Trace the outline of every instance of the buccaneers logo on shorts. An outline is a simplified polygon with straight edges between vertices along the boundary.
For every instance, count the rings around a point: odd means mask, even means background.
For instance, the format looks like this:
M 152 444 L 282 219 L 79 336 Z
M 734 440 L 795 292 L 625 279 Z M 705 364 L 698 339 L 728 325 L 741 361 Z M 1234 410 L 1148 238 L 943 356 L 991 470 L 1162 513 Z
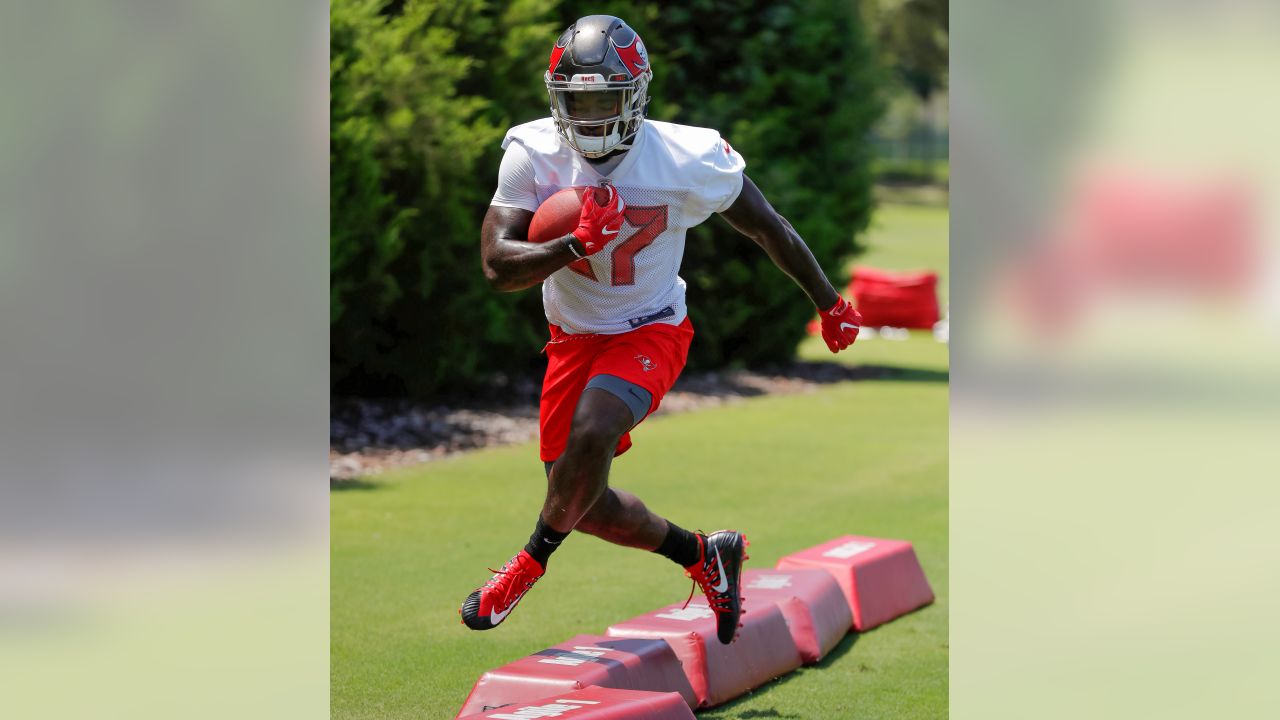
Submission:
M 645 372 L 648 372 L 656 368 L 656 363 L 651 360 L 648 356 L 642 355 L 638 355 L 634 357 L 642 366 Z

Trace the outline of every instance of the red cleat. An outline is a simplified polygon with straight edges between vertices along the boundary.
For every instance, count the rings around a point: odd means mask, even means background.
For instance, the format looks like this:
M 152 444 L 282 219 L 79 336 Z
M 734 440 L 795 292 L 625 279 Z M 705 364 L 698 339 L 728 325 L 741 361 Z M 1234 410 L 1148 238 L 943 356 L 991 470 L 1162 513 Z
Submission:
M 741 590 L 741 569 L 745 554 L 746 539 L 743 534 L 730 530 L 722 530 L 707 536 L 697 533 L 701 556 L 699 562 L 686 568 L 686 573 L 703 591 L 710 607 L 716 614 L 718 639 L 723 644 L 731 643 L 740 625 L 739 620 L 742 613 Z
M 503 621 L 524 595 L 544 573 L 544 568 L 523 549 L 496 572 L 494 576 L 483 586 L 470 594 L 459 610 L 463 621 L 472 630 L 486 630 L 495 627 Z

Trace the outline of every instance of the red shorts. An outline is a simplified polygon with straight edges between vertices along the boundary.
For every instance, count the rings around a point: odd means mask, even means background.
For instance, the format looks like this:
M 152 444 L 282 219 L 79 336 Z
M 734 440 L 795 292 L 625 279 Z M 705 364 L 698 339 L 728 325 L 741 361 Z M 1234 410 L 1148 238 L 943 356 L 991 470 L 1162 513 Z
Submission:
M 655 410 L 684 367 L 694 330 L 687 317 L 679 326 L 656 322 L 622 334 L 568 334 L 555 325 L 549 325 L 551 338 L 546 347 L 548 362 L 540 403 L 540 457 L 543 462 L 555 461 L 565 449 L 577 403 L 589 380 L 596 375 L 613 375 L 646 389 L 652 396 L 649 414 Z M 615 456 L 621 454 L 632 446 L 628 432 L 619 441 Z

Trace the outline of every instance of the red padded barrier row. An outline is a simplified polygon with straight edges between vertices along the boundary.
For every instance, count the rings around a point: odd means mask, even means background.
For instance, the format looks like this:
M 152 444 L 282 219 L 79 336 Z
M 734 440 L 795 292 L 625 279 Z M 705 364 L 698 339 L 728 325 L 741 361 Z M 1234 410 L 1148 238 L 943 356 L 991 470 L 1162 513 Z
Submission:
M 565 718 L 569 720 L 694 720 L 694 715 L 679 694 L 591 687 L 569 693 L 553 694 L 526 702 L 519 702 L 480 713 L 465 716 L 467 720 L 533 720 L 541 718 Z
M 778 605 L 805 665 L 815 663 L 839 643 L 852 627 L 852 614 L 849 604 L 836 581 L 829 572 L 817 569 L 784 570 L 747 570 L 743 573 L 742 590 L 744 599 L 752 609 L 765 604 Z
M 848 535 L 784 557 L 777 564 L 778 570 L 804 568 L 825 570 L 833 575 L 850 604 L 855 629 L 865 631 L 932 602 L 934 597 L 910 542 Z
M 683 607 L 680 602 L 609 627 L 606 635 L 582 635 L 484 674 L 475 685 L 458 718 L 523 718 L 569 716 L 573 718 L 692 718 L 689 708 L 717 706 L 809 662 L 814 664 L 838 644 L 850 627 L 864 631 L 932 602 L 935 598 L 909 542 L 848 535 L 781 558 L 775 570 L 745 570 L 743 576 L 744 615 L 735 643 L 723 646 L 716 637 L 715 616 L 702 597 Z
M 656 639 L 627 639 L 596 635 L 578 635 L 569 640 L 486 673 L 478 680 L 458 715 L 480 712 L 486 708 L 543 697 L 556 692 L 566 693 L 592 686 L 648 691 L 675 692 L 684 698 L 688 707 L 696 707 L 697 700 L 679 661 L 668 644 Z
M 616 637 L 665 639 L 675 652 L 702 708 L 718 705 L 799 667 L 801 659 L 781 612 L 776 605 L 749 606 L 742 616 L 742 626 L 733 644 L 724 646 L 717 640 L 715 615 L 704 599 L 700 598 L 682 609 L 683 603 L 674 604 L 609 627 L 606 634 Z

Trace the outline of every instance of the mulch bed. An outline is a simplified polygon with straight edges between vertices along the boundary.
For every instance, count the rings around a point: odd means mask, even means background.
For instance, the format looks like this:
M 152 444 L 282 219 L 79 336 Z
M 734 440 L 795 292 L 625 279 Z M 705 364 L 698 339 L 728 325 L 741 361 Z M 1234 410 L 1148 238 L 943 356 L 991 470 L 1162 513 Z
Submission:
M 386 469 L 423 463 L 481 448 L 527 442 L 537 438 L 539 384 L 527 380 L 507 383 L 507 403 L 480 400 L 472 402 L 434 403 L 399 399 L 334 398 L 331 403 L 330 438 L 331 485 L 352 482 L 362 476 L 377 474 Z M 891 368 L 865 366 L 850 367 L 832 363 L 795 362 L 783 366 L 750 371 L 745 370 L 699 373 L 682 376 L 663 400 L 657 416 L 700 409 L 769 394 L 788 394 L 812 392 L 825 384 L 890 375 L 901 371 Z

